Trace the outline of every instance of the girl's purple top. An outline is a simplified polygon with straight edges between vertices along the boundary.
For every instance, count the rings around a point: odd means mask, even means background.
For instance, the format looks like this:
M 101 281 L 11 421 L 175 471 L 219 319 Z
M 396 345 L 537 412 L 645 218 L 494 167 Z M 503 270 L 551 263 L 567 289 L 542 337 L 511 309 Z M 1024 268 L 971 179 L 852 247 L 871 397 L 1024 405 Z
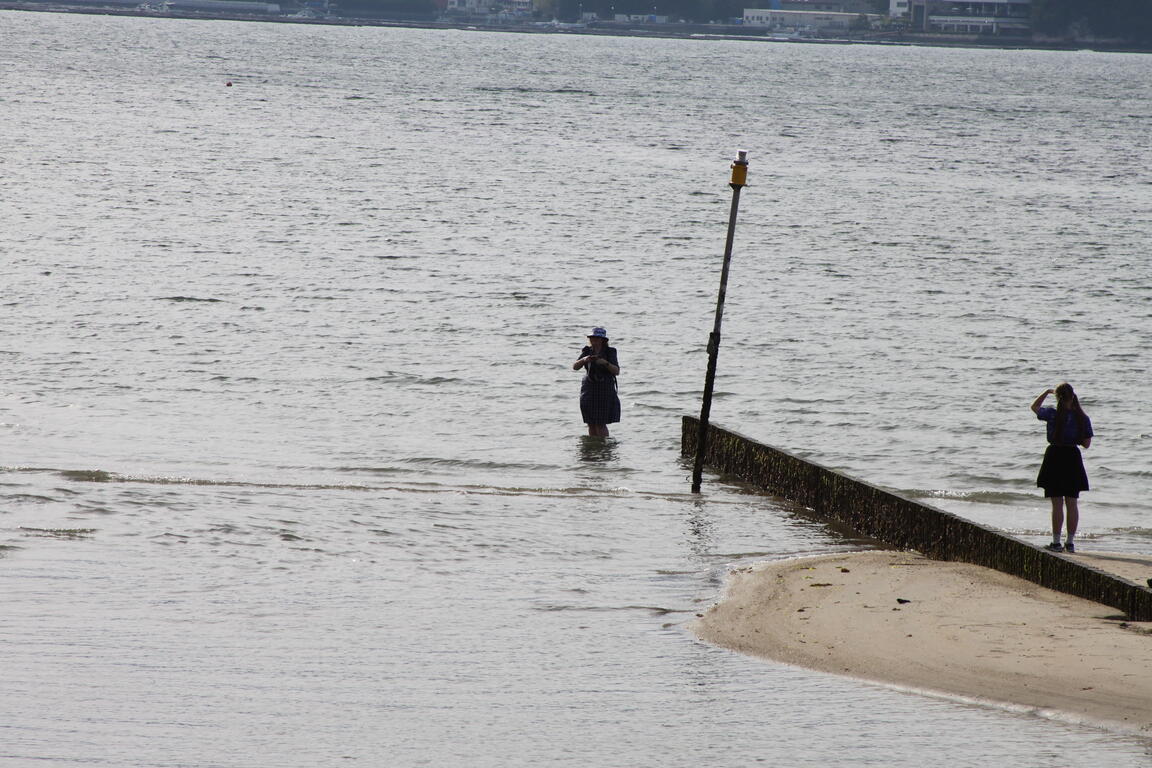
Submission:
M 1094 435 L 1090 420 L 1086 415 L 1082 416 L 1084 429 L 1082 433 L 1080 421 L 1072 410 L 1065 414 L 1064 425 L 1057 425 L 1057 408 L 1049 406 L 1040 407 L 1037 413 L 1038 419 L 1046 422 L 1048 443 L 1055 445 L 1078 445 L 1085 439 Z

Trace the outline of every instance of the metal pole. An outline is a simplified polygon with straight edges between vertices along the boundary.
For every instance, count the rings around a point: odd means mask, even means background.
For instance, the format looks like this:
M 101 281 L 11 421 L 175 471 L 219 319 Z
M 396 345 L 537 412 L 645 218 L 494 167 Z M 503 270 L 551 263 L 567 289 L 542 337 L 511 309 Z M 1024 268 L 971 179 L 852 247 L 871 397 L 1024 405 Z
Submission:
M 721 336 L 722 319 L 740 195 L 742 189 L 746 183 L 748 165 L 747 152 L 741 150 L 731 167 L 731 180 L 729 185 L 733 191 L 722 270 L 713 330 L 709 337 L 708 348 L 709 357 L 699 423 L 699 429 L 692 484 L 692 493 L 700 493 L 702 472 L 706 454 L 710 411 Z

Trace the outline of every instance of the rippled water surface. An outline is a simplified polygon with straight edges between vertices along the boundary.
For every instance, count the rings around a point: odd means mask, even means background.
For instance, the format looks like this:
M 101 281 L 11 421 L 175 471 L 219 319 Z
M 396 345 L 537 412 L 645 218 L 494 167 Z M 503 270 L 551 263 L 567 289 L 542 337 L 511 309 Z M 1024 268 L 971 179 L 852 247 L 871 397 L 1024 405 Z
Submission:
M 679 450 L 680 415 L 697 411 L 730 196 L 727 166 L 737 147 L 751 151 L 750 185 L 742 196 L 713 421 L 1033 541 L 1043 539 L 1047 512 L 1032 483 L 1044 437 L 1027 404 L 1063 378 L 1075 383 L 1098 432 L 1086 459 L 1094 490 L 1084 498 L 1084 548 L 1149 552 L 1152 419 L 1142 405 L 1152 336 L 1152 58 L 1135 55 L 766 44 L 229 23 L 1 12 L 0 301 L 0 573 L 4 594 L 0 761 L 14 765 L 260 766 L 383 765 L 920 765 L 947 754 L 949 765 L 1147 765 L 1150 742 L 1022 713 L 914 695 L 745 658 L 694 641 L 682 624 L 717 598 L 732 564 L 862 547 L 787 504 L 712 477 L 694 498 Z M 591 324 L 606 324 L 620 353 L 624 418 L 606 443 L 582 437 L 573 361 Z

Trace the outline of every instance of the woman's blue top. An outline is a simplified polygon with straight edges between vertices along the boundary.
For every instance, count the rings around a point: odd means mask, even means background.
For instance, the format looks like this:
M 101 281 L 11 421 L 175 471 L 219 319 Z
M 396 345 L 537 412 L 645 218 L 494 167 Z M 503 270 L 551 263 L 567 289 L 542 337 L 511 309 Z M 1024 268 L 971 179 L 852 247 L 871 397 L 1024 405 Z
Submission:
M 1057 408 L 1049 406 L 1040 407 L 1037 413 L 1038 419 L 1047 422 L 1047 439 L 1050 444 L 1057 445 L 1078 445 L 1085 439 L 1094 435 L 1090 420 L 1087 415 L 1083 415 L 1083 432 L 1081 428 L 1081 424 L 1075 412 L 1070 411 L 1065 414 L 1063 426 L 1057 423 Z

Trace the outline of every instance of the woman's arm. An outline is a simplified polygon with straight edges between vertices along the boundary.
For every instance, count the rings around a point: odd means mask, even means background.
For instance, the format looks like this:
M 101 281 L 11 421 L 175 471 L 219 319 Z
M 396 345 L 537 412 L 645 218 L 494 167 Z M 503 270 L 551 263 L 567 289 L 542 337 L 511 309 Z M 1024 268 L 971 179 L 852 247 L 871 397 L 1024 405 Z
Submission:
M 618 376 L 621 371 L 617 362 L 617 356 L 615 348 L 607 348 L 604 352 L 604 357 L 599 358 L 603 363 L 603 367 L 613 376 Z
M 572 366 L 573 370 L 578 370 L 588 365 L 590 360 L 594 358 L 589 354 L 590 350 L 588 347 L 584 347 L 581 351 L 581 356 Z
M 1088 449 L 1090 446 L 1092 439 L 1090 435 L 1083 440 L 1080 444 L 1083 448 Z
M 1037 414 L 1042 404 L 1048 395 L 1054 393 L 1054 389 L 1047 389 L 1036 398 L 1030 406 L 1032 411 Z
M 572 369 L 576 370 L 586 365 L 599 365 L 614 376 L 619 375 L 620 370 L 619 366 L 611 363 L 606 358 L 590 355 L 575 362 Z

